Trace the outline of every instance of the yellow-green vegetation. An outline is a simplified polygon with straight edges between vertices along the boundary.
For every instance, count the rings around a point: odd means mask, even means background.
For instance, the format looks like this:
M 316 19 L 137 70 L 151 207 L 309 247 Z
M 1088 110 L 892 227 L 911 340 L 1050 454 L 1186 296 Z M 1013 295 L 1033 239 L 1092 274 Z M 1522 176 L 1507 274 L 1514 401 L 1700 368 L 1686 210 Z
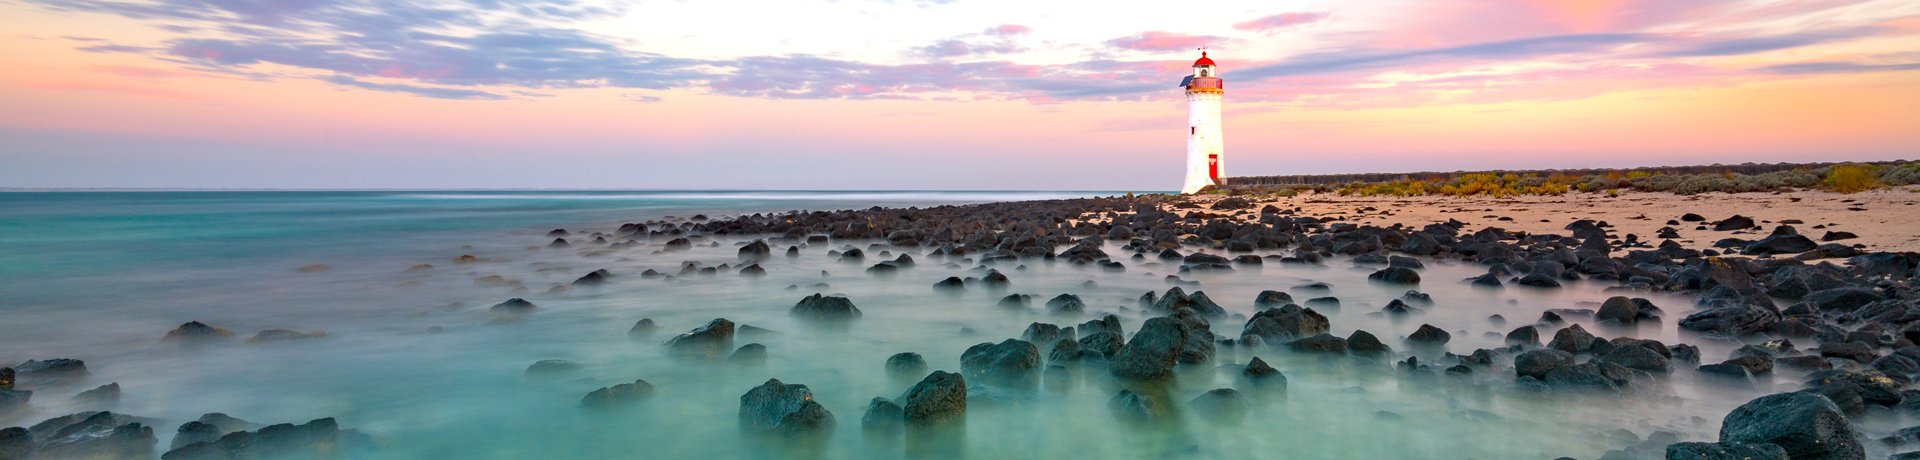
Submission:
M 1872 165 L 1848 164 L 1831 166 L 1824 180 L 1825 186 L 1830 190 L 1840 193 L 1854 193 L 1883 186 L 1878 176 L 1878 168 Z
M 1635 169 L 1631 170 L 1586 170 L 1572 174 L 1550 171 L 1528 172 L 1471 172 L 1406 174 L 1396 178 L 1388 174 L 1361 174 L 1325 177 L 1359 179 L 1343 183 L 1329 181 L 1314 185 L 1303 185 L 1315 176 L 1298 176 L 1280 183 L 1289 185 L 1253 185 L 1234 187 L 1234 194 L 1259 195 L 1303 190 L 1344 195 L 1383 196 L 1417 196 L 1422 195 L 1471 196 L 1563 195 L 1570 192 L 1601 193 L 1616 197 L 1624 190 L 1681 194 L 1761 192 L 1800 190 L 1825 190 L 1841 193 L 1853 193 L 1888 186 L 1920 185 L 1920 162 L 1903 162 L 1704 166 Z M 1254 181 L 1270 179 L 1258 177 Z

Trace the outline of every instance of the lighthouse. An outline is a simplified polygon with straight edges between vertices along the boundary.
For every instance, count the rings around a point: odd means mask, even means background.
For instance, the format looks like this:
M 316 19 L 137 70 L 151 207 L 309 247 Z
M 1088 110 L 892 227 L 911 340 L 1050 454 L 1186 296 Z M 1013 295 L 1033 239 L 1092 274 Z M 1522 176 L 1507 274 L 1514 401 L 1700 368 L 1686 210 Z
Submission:
M 1185 91 L 1189 107 L 1186 169 L 1181 193 L 1193 193 L 1211 185 L 1225 185 L 1221 120 L 1221 106 L 1224 93 L 1223 80 L 1218 76 L 1215 64 L 1203 50 L 1201 57 L 1192 64 L 1192 74 L 1183 79 L 1181 85 Z

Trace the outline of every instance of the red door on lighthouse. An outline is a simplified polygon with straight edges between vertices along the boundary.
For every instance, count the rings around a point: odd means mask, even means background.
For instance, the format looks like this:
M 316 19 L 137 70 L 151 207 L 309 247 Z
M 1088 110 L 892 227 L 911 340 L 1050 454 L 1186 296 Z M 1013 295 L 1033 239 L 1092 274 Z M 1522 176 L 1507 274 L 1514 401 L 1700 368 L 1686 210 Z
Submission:
M 1212 181 L 1217 184 L 1220 178 L 1218 158 L 1218 154 L 1209 154 L 1209 176 Z

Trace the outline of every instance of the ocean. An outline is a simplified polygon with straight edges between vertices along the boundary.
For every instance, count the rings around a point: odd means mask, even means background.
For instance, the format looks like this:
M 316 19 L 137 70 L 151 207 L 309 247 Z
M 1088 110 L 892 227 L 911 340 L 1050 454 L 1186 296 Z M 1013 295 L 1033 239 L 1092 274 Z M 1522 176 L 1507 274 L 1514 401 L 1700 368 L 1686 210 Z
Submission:
M 1619 447 L 1608 431 L 1673 431 L 1688 439 L 1711 439 L 1717 424 L 1694 414 L 1721 414 L 1765 389 L 1717 388 L 1674 377 L 1670 397 L 1646 400 L 1510 397 L 1491 388 L 1395 379 L 1391 367 L 1353 368 L 1270 350 L 1222 348 L 1215 371 L 1183 371 L 1173 401 L 1178 405 L 1209 389 L 1232 386 L 1232 366 L 1259 355 L 1289 377 L 1288 397 L 1260 403 L 1244 422 L 1226 423 L 1188 413 L 1176 424 L 1143 430 L 1113 423 L 1105 405 L 1115 389 L 1094 371 L 1040 394 L 983 399 L 969 407 L 963 439 L 943 450 L 915 452 L 862 434 L 859 420 L 870 399 L 898 397 L 912 383 L 883 373 L 882 363 L 895 352 L 918 352 L 936 369 L 958 371 L 959 354 L 972 344 L 1016 338 L 1033 322 L 1075 325 L 1111 312 L 1130 334 L 1147 318 L 1134 303 L 1144 291 L 1164 291 L 1177 265 L 1132 258 L 1113 241 L 1104 249 L 1129 265 L 1121 274 L 1040 259 L 997 266 L 1014 280 L 1010 292 L 1034 295 L 1036 308 L 1011 310 L 994 305 L 1007 292 L 936 296 L 929 286 L 948 276 L 978 276 L 984 269 L 966 260 L 929 258 L 924 251 L 847 240 L 809 246 L 792 259 L 777 245 L 764 278 L 690 273 L 671 280 L 641 278 L 644 269 L 680 274 L 684 265 L 736 264 L 736 249 L 752 239 L 715 237 L 684 252 L 660 252 L 663 239 L 620 251 L 588 242 L 591 232 L 611 232 L 623 222 L 787 211 L 933 205 L 1110 195 L 1120 192 L 450 191 L 369 191 L 361 192 L 0 192 L 0 361 L 83 358 L 92 374 L 83 382 L 39 390 L 28 409 L 0 417 L 0 428 L 99 407 L 66 400 L 73 393 L 114 381 L 125 391 L 113 411 L 154 418 L 163 451 L 177 425 L 215 411 L 260 423 L 297 423 L 328 416 L 377 440 L 376 458 L 892 458 L 912 454 L 934 458 L 1192 457 L 1197 458 L 1585 458 Z M 1393 346 L 1422 323 L 1454 331 L 1453 353 L 1501 346 L 1500 334 L 1556 308 L 1589 308 L 1609 295 L 1600 284 L 1573 283 L 1557 291 L 1486 291 L 1453 282 L 1483 273 L 1483 267 L 1430 260 L 1422 287 L 1439 305 L 1414 319 L 1381 316 L 1379 308 L 1405 291 L 1369 285 L 1366 270 L 1338 258 L 1325 266 L 1254 266 L 1230 272 L 1185 275 L 1237 317 L 1212 324 L 1220 337 L 1236 337 L 1258 291 L 1292 289 L 1299 299 L 1324 295 L 1295 287 L 1325 281 L 1343 304 L 1327 312 L 1337 336 L 1365 328 Z M 800 448 L 743 442 L 735 420 L 740 394 L 770 378 L 807 385 L 840 423 L 825 444 Z M 737 339 L 768 346 L 769 362 L 755 366 L 692 364 L 664 357 L 659 342 L 719 317 L 771 331 Z M 792 320 L 786 309 L 813 292 L 847 295 L 866 315 L 848 327 L 828 329 Z M 659 393 L 638 407 L 615 412 L 582 410 L 579 398 L 591 390 L 636 379 L 651 381 Z M 161 340 L 168 331 L 191 320 L 231 331 L 230 340 L 193 346 Z M 1086 299 L 1089 315 L 1049 316 L 1037 305 L 1064 292 Z M 545 358 L 573 361 L 581 368 L 560 377 L 529 376 L 526 367 Z M 920 264 L 890 277 L 864 273 L 865 266 L 906 253 Z M 245 339 L 269 328 L 321 333 L 314 339 L 253 343 Z M 487 308 L 514 297 L 540 306 L 534 314 L 508 318 Z M 604 287 L 571 287 L 570 281 L 599 268 L 614 274 Z M 1656 323 L 1625 334 L 1676 341 L 1674 325 Z M 1690 297 L 1645 294 L 1671 314 L 1688 308 Z M 864 263 L 839 262 L 826 253 L 851 247 L 870 251 Z M 628 329 L 643 317 L 661 325 L 657 334 L 633 336 Z M 547 248 L 556 227 L 571 230 L 569 248 Z M 1724 356 L 1735 344 L 1704 344 L 1704 356 Z

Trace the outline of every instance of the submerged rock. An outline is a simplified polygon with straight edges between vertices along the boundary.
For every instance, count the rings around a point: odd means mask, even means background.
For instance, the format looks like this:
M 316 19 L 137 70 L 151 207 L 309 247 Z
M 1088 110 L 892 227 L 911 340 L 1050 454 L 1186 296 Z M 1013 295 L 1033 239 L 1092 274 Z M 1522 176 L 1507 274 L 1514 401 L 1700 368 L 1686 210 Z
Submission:
M 967 384 L 965 378 L 959 374 L 942 371 L 935 371 L 907 390 L 899 399 L 904 412 L 904 419 L 911 425 L 939 425 L 958 420 L 964 416 L 967 404 Z
M 1032 389 L 1038 387 L 1041 358 L 1037 347 L 1030 342 L 1014 339 L 1008 339 L 997 344 L 989 343 L 982 343 L 969 348 L 963 353 L 961 359 L 963 372 L 973 381 L 985 384 L 1021 389 Z
M 1129 389 L 1122 389 L 1117 395 L 1109 400 L 1108 406 L 1115 416 L 1125 422 L 1140 423 L 1153 421 L 1167 415 L 1167 410 L 1163 403 L 1146 394 L 1135 392 Z
M 533 303 L 521 298 L 513 298 L 492 306 L 489 311 L 499 314 L 506 314 L 513 315 L 530 313 L 536 310 L 537 306 Z
M 1681 442 L 1668 445 L 1666 449 L 1666 458 L 1670 460 L 1791 460 L 1786 451 L 1778 445 L 1765 443 L 1750 444 L 1746 443 L 1737 443 Z
M 902 352 L 890 356 L 885 363 L 885 370 L 892 376 L 905 378 L 915 378 L 926 375 L 929 366 L 921 354 L 910 352 Z
M 902 407 L 893 401 L 883 398 L 877 397 L 872 399 L 862 417 L 862 430 L 870 436 L 897 436 L 904 431 L 904 419 Z
M 1114 377 L 1124 380 L 1149 381 L 1166 379 L 1172 376 L 1172 370 L 1188 339 L 1188 331 L 1186 325 L 1177 319 L 1166 317 L 1149 318 L 1136 335 L 1111 357 L 1110 372 Z
M 192 443 L 171 450 L 163 456 L 162 460 L 181 460 L 313 458 L 351 458 L 364 457 L 373 451 L 374 445 L 371 437 L 351 429 L 341 430 L 333 418 L 322 418 L 300 425 L 284 423 L 263 427 L 254 432 L 238 431 L 227 434 L 214 441 Z
M 593 408 L 605 408 L 626 405 L 647 399 L 655 393 L 655 387 L 643 379 L 637 379 L 633 382 L 619 384 L 594 390 L 583 397 L 581 401 L 582 406 Z
M 739 422 L 743 431 L 756 434 L 800 435 L 823 435 L 833 429 L 836 423 L 834 416 L 822 405 L 815 401 L 811 392 L 805 385 L 783 383 L 777 379 L 770 379 L 762 385 L 754 388 L 740 396 Z
M 735 324 L 723 318 L 717 318 L 705 325 L 670 339 L 665 344 L 669 353 L 679 357 L 714 360 L 719 359 L 732 350 L 735 328 Z
M 1253 406 L 1246 397 L 1232 388 L 1220 388 L 1206 392 L 1189 401 L 1189 406 L 1193 408 L 1201 415 L 1211 421 L 1224 422 L 1238 422 L 1244 419 Z
M 162 339 L 168 341 L 191 342 L 215 340 L 229 338 L 233 336 L 231 332 L 221 328 L 214 327 L 198 321 L 191 321 L 181 325 L 167 333 Z
M 863 315 L 851 302 L 848 298 L 840 296 L 826 296 L 816 293 L 801 300 L 789 310 L 790 315 L 804 319 L 828 321 L 841 321 L 859 318 Z
M 1415 285 L 1420 282 L 1420 277 L 1417 271 L 1410 268 L 1396 266 L 1379 270 L 1369 275 L 1370 280 L 1378 282 L 1396 284 Z
M 1768 443 L 1780 445 L 1793 460 L 1813 459 L 1822 460 L 1859 459 L 1865 457 L 1856 431 L 1832 400 L 1817 394 L 1797 392 L 1768 395 L 1755 399 L 1735 409 L 1724 418 L 1719 440 L 1724 443 Z

